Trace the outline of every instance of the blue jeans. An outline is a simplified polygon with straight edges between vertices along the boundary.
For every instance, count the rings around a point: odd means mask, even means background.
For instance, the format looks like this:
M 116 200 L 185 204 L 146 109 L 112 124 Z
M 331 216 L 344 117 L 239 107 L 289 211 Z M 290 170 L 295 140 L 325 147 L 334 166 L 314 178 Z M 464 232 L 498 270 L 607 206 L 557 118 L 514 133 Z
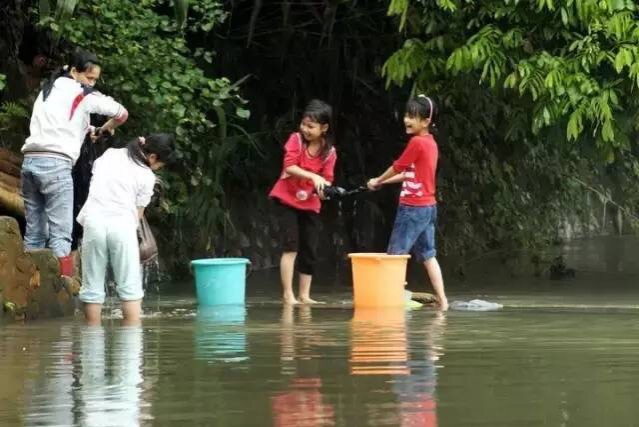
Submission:
M 26 250 L 39 249 L 49 246 L 57 257 L 64 257 L 70 255 L 72 238 L 73 220 L 73 198 L 72 161 L 53 157 L 26 156 L 23 161 L 21 175 L 22 189 L 21 193 L 25 203 L 26 219 L 27 224 L 24 242 Z
M 435 229 L 437 218 L 437 206 L 416 206 L 400 205 L 398 209 L 388 248 L 388 254 L 408 254 L 412 251 L 415 257 L 418 261 L 424 261 L 436 256 L 435 239 Z

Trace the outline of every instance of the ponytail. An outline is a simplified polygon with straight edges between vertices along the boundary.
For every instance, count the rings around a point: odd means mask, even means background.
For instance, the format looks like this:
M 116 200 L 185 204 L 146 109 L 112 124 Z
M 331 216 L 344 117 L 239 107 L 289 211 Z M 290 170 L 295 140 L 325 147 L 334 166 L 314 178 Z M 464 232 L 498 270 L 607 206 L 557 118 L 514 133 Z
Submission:
M 43 101 L 46 101 L 50 94 L 53 88 L 55 81 L 59 78 L 68 76 L 68 66 L 66 65 L 60 68 L 52 73 L 50 77 L 45 83 L 42 90 L 43 94 Z
M 158 160 L 166 164 L 171 163 L 174 159 L 173 136 L 169 134 L 154 134 L 144 137 L 141 136 L 130 141 L 127 145 L 127 153 L 129 158 L 135 163 L 143 167 L 149 167 L 148 155 L 153 154 L 157 156 Z
M 78 49 L 73 54 L 71 58 L 70 65 L 66 65 L 55 71 L 45 83 L 43 87 L 43 101 L 46 101 L 50 94 L 54 86 L 56 80 L 61 77 L 69 77 L 71 69 L 74 69 L 79 72 L 84 72 L 96 66 L 100 66 L 97 56 L 94 53 Z

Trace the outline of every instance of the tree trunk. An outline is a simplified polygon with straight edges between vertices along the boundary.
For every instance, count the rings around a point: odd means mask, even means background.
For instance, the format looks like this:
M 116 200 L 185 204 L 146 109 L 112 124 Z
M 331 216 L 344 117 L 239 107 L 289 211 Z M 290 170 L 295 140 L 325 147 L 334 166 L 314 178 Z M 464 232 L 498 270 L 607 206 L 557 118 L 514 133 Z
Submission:
M 2 172 L 11 176 L 19 178 L 20 177 L 21 167 L 8 160 L 0 159 L 0 172 Z
M 1 171 L 0 172 L 0 182 L 6 186 L 7 186 L 11 188 L 19 189 L 20 187 L 20 178 L 10 175 Z
M 0 148 L 0 206 L 4 208 L 14 215 L 25 216 L 24 203 L 20 194 L 20 173 L 22 160 L 22 156 L 14 153 L 4 148 Z
M 10 163 L 16 166 L 20 167 L 22 163 L 22 156 L 6 149 L 4 148 L 0 148 L 0 160 L 8 161 Z
M 0 185 L 0 205 L 9 211 L 13 214 L 18 215 L 24 217 L 25 213 L 24 202 L 17 189 L 7 189 Z

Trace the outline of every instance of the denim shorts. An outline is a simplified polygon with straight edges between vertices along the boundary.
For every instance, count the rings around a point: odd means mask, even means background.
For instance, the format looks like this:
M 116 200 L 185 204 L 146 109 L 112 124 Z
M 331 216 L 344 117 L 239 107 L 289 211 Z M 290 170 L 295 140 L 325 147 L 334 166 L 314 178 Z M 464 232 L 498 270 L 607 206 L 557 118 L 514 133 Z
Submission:
M 408 254 L 412 252 L 415 257 L 418 261 L 424 261 L 436 256 L 435 241 L 435 229 L 437 218 L 437 205 L 425 206 L 416 206 L 400 205 L 398 209 L 388 248 L 388 254 Z

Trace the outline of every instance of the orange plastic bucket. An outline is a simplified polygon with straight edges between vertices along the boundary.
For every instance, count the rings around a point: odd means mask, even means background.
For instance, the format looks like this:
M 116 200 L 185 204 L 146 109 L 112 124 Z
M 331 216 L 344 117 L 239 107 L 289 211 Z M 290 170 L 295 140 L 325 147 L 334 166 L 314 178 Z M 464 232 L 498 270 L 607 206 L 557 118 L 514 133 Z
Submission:
M 382 253 L 353 253 L 348 255 L 352 261 L 353 286 L 354 294 L 353 303 L 355 307 L 406 307 L 404 288 L 407 264 L 410 255 L 390 255 Z

